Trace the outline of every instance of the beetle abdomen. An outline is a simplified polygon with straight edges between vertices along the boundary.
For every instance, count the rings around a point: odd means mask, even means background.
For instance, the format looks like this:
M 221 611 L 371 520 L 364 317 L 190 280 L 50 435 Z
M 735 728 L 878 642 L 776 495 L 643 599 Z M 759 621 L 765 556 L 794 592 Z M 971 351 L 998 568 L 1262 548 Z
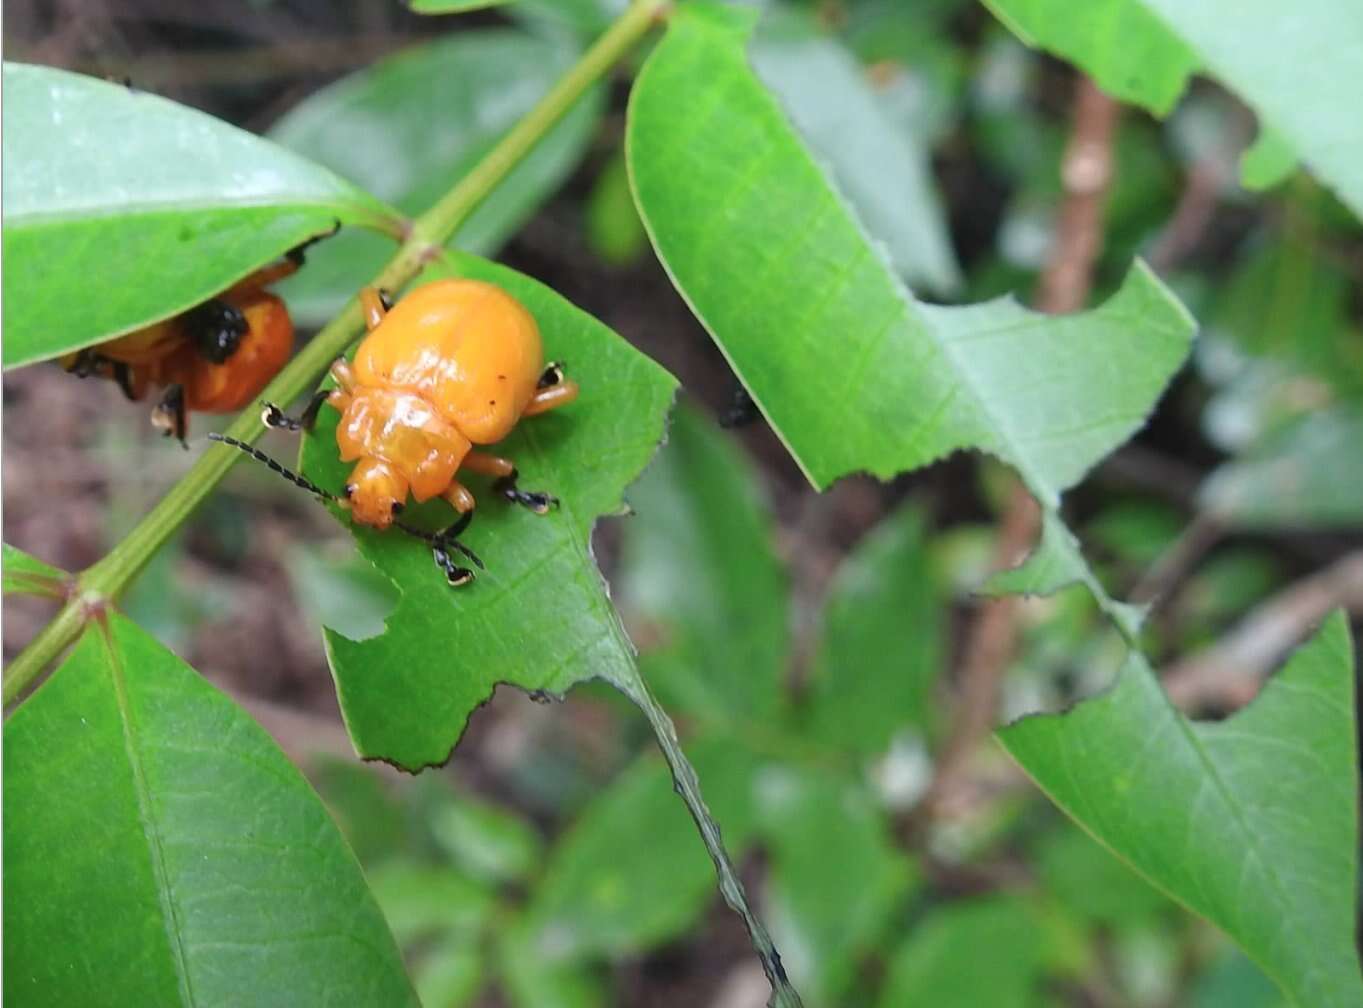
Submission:
M 519 302 L 495 285 L 471 280 L 446 280 L 423 286 L 404 297 L 360 345 L 354 364 L 357 384 L 413 393 L 424 399 L 472 443 L 489 444 L 501 440 L 514 427 L 533 395 L 544 363 L 540 335 L 533 317 Z

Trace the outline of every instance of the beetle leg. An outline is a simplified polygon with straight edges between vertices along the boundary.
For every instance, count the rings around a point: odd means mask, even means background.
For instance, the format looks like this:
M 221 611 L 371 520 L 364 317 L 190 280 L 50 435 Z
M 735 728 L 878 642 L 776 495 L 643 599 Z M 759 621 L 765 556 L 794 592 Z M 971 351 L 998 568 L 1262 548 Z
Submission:
M 330 366 L 329 373 L 337 385 L 339 390 L 349 393 L 354 389 L 357 383 L 352 366 L 345 357 L 339 357 Z
M 473 514 L 471 509 L 462 512 L 458 520 L 443 531 L 432 536 L 430 540 L 434 562 L 445 575 L 448 582 L 452 587 L 459 587 L 467 584 L 474 579 L 473 571 L 459 565 L 451 555 L 450 550 L 456 550 L 481 569 L 485 569 L 481 559 L 470 549 L 458 541 L 458 536 L 467 529 L 472 520 Z
M 113 377 L 126 399 L 134 401 L 140 398 L 135 382 L 131 366 L 125 362 L 119 361 L 112 361 L 111 366 Z
M 322 404 L 328 401 L 333 391 L 324 389 L 315 392 L 302 412 L 296 419 L 286 414 L 275 404 L 270 402 L 264 402 L 261 418 L 265 427 L 292 432 L 311 431 L 315 425 L 316 419 Z
M 475 506 L 476 502 L 471 492 L 465 486 L 453 479 L 441 496 L 447 501 L 462 515 L 470 515 Z
M 359 292 L 359 298 L 367 330 L 372 332 L 382 321 L 392 303 L 391 298 L 377 288 L 366 286 Z
M 575 381 L 564 379 L 556 384 L 542 388 L 533 396 L 522 415 L 527 416 L 537 415 L 570 403 L 576 399 L 579 393 L 579 387 Z
M 188 449 L 186 441 L 187 425 L 187 413 L 183 386 L 178 383 L 167 386 L 159 402 L 152 412 L 152 422 L 155 427 L 161 430 L 164 437 L 175 436 L 183 448 Z
M 497 478 L 493 485 L 494 490 L 511 502 L 518 503 L 540 514 L 544 514 L 559 503 L 557 498 L 543 492 L 529 492 L 520 490 L 516 485 L 518 474 L 514 463 L 502 457 L 478 451 L 469 451 L 461 462 L 461 468 Z

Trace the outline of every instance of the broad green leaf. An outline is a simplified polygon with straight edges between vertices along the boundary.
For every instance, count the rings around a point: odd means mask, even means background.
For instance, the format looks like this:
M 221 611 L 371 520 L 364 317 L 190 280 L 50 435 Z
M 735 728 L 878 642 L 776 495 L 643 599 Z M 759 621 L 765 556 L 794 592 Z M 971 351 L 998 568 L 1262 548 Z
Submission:
M 875 951 L 897 904 L 904 897 L 911 878 L 910 865 L 896 847 L 887 820 L 854 781 L 829 773 L 775 766 L 760 770 L 756 784 L 760 830 L 771 858 L 769 901 L 773 934 L 790 975 L 809 1005 L 843 1004 L 864 957 Z
M 1062 0 L 984 0 L 985 5 L 1027 45 L 1041 48 L 1084 67 L 1101 89 L 1119 100 L 1141 105 L 1160 117 L 1169 113 L 1183 92 L 1191 75 L 1198 70 L 1198 58 L 1141 0 L 1091 0 L 1079 5 L 1064 4 Z
M 676 409 L 667 442 L 647 471 L 628 493 L 634 514 L 624 523 L 621 570 L 622 605 L 637 639 L 647 642 L 642 668 L 667 705 L 714 723 L 770 719 L 781 703 L 790 647 L 787 579 L 773 548 L 769 505 L 761 497 L 756 474 L 727 434 L 690 407 Z
M 896 732 L 907 728 L 925 736 L 931 734 L 937 720 L 932 694 L 944 662 L 943 602 L 925 550 L 923 515 L 910 505 L 885 520 L 860 543 L 838 571 L 825 606 L 822 631 L 808 693 L 810 735 L 868 758 L 885 752 Z
M 652 754 L 641 758 L 592 803 L 555 846 L 527 910 L 530 949 L 550 961 L 637 952 L 685 932 L 715 897 L 714 872 L 702 848 L 695 843 L 693 824 L 671 790 L 668 769 Z M 716 819 L 724 824 L 726 845 L 733 856 L 741 856 L 751 835 L 753 758 L 735 744 L 712 737 L 687 746 Z
M 908 937 L 893 955 L 878 1005 L 885 1008 L 924 1004 L 939 1008 L 1027 1008 L 1036 1003 L 1034 989 L 1040 973 L 1041 940 L 1035 916 L 1020 896 L 999 895 L 954 903 L 935 910 L 914 925 Z
M 193 306 L 306 239 L 330 231 L 338 222 L 394 230 L 393 213 L 325 168 L 212 117 L 145 92 L 56 69 L 8 63 L 4 66 L 5 128 L 3 141 L 4 281 L 4 366 L 10 367 L 51 357 L 124 333 Z
M 488 566 L 470 586 L 453 590 L 433 563 L 429 547 L 398 532 L 353 528 L 361 553 L 396 584 L 402 594 L 381 635 L 357 642 L 328 629 L 325 640 L 347 728 L 361 756 L 388 760 L 410 770 L 445 762 L 470 713 L 502 682 L 559 693 L 587 678 L 633 681 L 633 651 L 606 596 L 589 548 L 592 527 L 599 516 L 620 511 L 623 490 L 656 450 L 676 382 L 604 326 L 544 286 L 512 270 L 460 254 L 423 276 L 428 281 L 449 272 L 495 282 L 518 298 L 537 318 L 548 359 L 561 359 L 582 390 L 579 400 L 565 408 L 524 421 L 496 450 L 518 463 L 523 488 L 548 491 L 562 499 L 560 508 L 543 517 L 504 502 L 475 477 L 471 487 L 482 503 L 464 540 Z M 340 491 L 351 469 L 339 461 L 334 433 L 337 416 L 328 406 L 303 451 L 304 469 L 320 485 Z M 409 509 L 403 520 L 437 529 L 453 522 L 453 511 L 441 501 Z
M 1015 467 L 1051 516 L 1061 493 L 1138 428 L 1187 350 L 1194 323 L 1145 265 L 1138 263 L 1106 305 L 1084 314 L 1055 318 L 1032 313 L 1006 299 L 957 309 L 916 302 L 828 184 L 746 62 L 743 45 L 751 19 L 741 11 L 699 2 L 679 8 L 632 92 L 626 143 L 635 195 L 655 247 L 677 285 L 816 487 L 845 474 L 863 469 L 883 479 L 968 447 L 993 453 Z M 1053 534 L 1052 549 L 1072 549 L 1071 541 Z M 1084 567 L 1076 552 L 1067 566 Z
M 1288 147 L 1357 214 L 1363 216 L 1363 133 L 1355 129 L 1350 94 L 1339 82 L 1363 80 L 1363 23 L 1352 0 L 1302 0 L 1287 7 L 1276 0 L 1249 0 L 1236 4 L 1231 17 L 1220 5 L 1171 0 L 1095 0 L 1078 6 L 1063 0 L 986 0 L 987 5 L 1023 39 L 1076 62 L 1113 96 L 1140 103 L 1159 116 L 1169 111 L 1193 71 L 1205 70 L 1251 106 L 1263 122 L 1271 124 L 1277 136 L 1273 166 L 1281 169 Z M 1261 148 L 1247 167 L 1253 177 L 1266 154 Z
M 415 13 L 432 15 L 458 13 L 500 6 L 513 0 L 407 0 L 408 8 Z
M 1358 828 L 1358 781 L 1351 646 L 1346 619 L 1335 613 L 1311 642 L 1298 651 L 1250 707 L 1221 723 L 1191 724 L 1171 706 L 1143 658 L 1133 654 L 1111 692 L 1083 703 L 1066 714 L 1028 717 L 998 732 L 1005 747 L 1053 799 L 1093 835 L 1157 885 L 1228 932 L 1297 1005 L 1324 1008 L 1363 1004 L 1363 987 L 1354 940 Z
M 765 23 L 752 50 L 754 69 L 779 100 L 812 152 L 828 166 L 829 174 L 873 239 L 883 242 L 893 265 L 909 284 L 941 293 L 954 292 L 962 282 L 926 154 L 914 136 L 891 118 L 867 82 L 866 71 L 843 45 L 815 33 L 811 24 L 800 29 L 795 19 L 777 18 Z
M 1261 529 L 1358 526 L 1363 520 L 1363 409 L 1339 406 L 1310 414 L 1286 430 L 1273 435 L 1243 457 L 1218 467 L 1203 485 L 1199 494 L 1201 505 L 1221 521 L 1237 527 Z
M 492 28 L 466 31 L 400 52 L 313 94 L 276 123 L 268 135 L 275 141 L 337 171 L 408 213 L 422 212 L 471 170 L 502 135 L 526 113 L 575 60 L 577 43 L 558 37 L 541 37 L 516 29 Z M 578 164 L 600 117 L 603 93 L 596 89 L 584 96 L 487 197 L 450 240 L 451 246 L 483 255 L 494 254 L 556 189 Z M 280 286 L 296 319 L 320 325 L 379 270 L 393 252 L 392 244 L 376 234 L 343 234 L 311 250 L 308 268 Z
M 0 582 L 3 586 L 3 593 L 32 594 L 62 598 L 64 591 L 63 584 L 70 575 L 37 559 L 5 542 L 0 560 Z
M 16 1005 L 417 1004 L 391 936 L 350 851 L 307 783 L 259 726 L 163 647 L 115 612 L 86 632 L 64 664 L 5 724 L 4 895 L 6 1002 Z

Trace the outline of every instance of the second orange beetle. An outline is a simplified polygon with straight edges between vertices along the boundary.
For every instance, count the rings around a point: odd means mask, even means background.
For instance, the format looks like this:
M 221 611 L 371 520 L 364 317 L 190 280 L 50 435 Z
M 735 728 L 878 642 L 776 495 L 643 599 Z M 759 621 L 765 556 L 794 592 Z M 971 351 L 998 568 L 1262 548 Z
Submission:
M 329 403 L 342 414 L 335 433 L 342 461 L 356 463 L 341 499 L 356 522 L 382 530 L 395 523 L 409 495 L 419 502 L 443 496 L 462 517 L 451 528 L 434 535 L 397 524 L 432 543 L 437 561 L 453 585 L 471 580 L 472 573 L 452 562 L 445 547 L 454 547 L 478 562 L 456 539 L 470 521 L 476 500 L 459 478 L 460 470 L 495 477 L 494 489 L 507 499 L 544 514 L 558 501 L 545 493 L 519 490 L 514 462 L 473 447 L 500 442 L 520 420 L 574 401 L 579 386 L 565 378 L 558 364 L 545 365 L 539 330 L 531 313 L 502 288 L 478 280 L 441 280 L 418 288 L 392 307 L 374 288 L 362 290 L 361 303 L 369 333 L 359 346 L 353 363 L 337 359 L 330 372 L 338 387 L 318 393 L 300 418 L 294 420 L 267 403 L 264 422 L 273 427 L 296 430 L 310 426 L 321 404 Z

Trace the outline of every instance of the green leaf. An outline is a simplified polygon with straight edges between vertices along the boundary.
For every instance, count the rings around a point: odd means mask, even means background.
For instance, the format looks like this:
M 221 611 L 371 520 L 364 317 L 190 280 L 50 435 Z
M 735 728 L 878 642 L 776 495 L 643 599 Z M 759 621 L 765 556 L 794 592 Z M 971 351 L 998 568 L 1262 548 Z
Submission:
M 488 565 L 472 585 L 453 590 L 433 563 L 429 547 L 400 533 L 352 527 L 362 554 L 395 583 L 402 594 L 381 635 L 357 642 L 328 629 L 325 642 L 348 730 L 361 756 L 384 759 L 411 770 L 445 762 L 469 715 L 501 683 L 560 693 L 586 678 L 633 681 L 633 651 L 606 596 L 588 546 L 597 517 L 620 511 L 622 492 L 655 451 L 676 385 L 672 377 L 601 324 L 544 286 L 516 272 L 470 256 L 455 255 L 449 265 L 426 272 L 424 281 L 455 273 L 496 283 L 517 297 L 537 318 L 548 359 L 561 359 L 583 390 L 578 401 L 559 411 L 526 420 L 496 450 L 518 463 L 523 488 L 546 490 L 562 499 L 560 508 L 543 517 L 505 503 L 478 481 L 472 487 L 482 502 L 473 525 L 462 538 Z M 304 470 L 321 486 L 341 490 L 351 469 L 339 461 L 334 433 L 337 414 L 327 407 L 303 451 Z M 435 529 L 453 522 L 453 510 L 439 501 L 409 509 L 403 520 Z
M 1146 267 L 1138 263 L 1106 305 L 1084 314 L 1055 318 L 1027 311 L 1008 299 L 955 309 L 915 302 L 827 183 L 745 61 L 743 43 L 751 20 L 740 11 L 698 2 L 679 8 L 633 90 L 626 143 L 635 193 L 653 243 L 676 283 L 816 488 L 858 469 L 885 478 L 969 447 L 993 453 L 1014 466 L 1052 517 L 1061 493 L 1138 428 L 1188 349 L 1193 321 Z M 1072 540 L 1052 534 L 1050 548 L 1072 551 Z M 1071 572 L 1085 567 L 1075 551 L 1067 565 Z
M 769 505 L 761 497 L 755 472 L 729 436 L 690 407 L 676 409 L 666 445 L 628 495 L 635 514 L 624 523 L 621 567 L 622 597 L 635 638 L 659 640 L 660 646 L 643 657 L 645 675 L 668 705 L 715 723 L 769 721 L 781 703 L 790 647 L 787 579 L 773 548 Z
M 11 367 L 55 356 L 124 333 L 194 306 L 306 239 L 330 231 L 338 222 L 393 230 L 391 212 L 326 169 L 212 117 L 145 92 L 51 68 L 6 63 L 5 67 L 4 196 L 5 315 L 4 366 Z
M 909 727 L 926 736 L 932 733 L 937 717 L 931 696 L 944 663 L 943 606 L 925 547 L 923 515 L 917 507 L 907 506 L 885 520 L 867 535 L 840 567 L 825 605 L 822 632 L 809 689 L 808 732 L 818 739 L 869 758 L 885 752 L 896 732 Z
M 1160 117 L 1167 114 L 1183 92 L 1192 73 L 1198 71 L 1198 57 L 1140 0 L 1092 0 L 1076 7 L 1054 0 L 984 0 L 985 5 L 1027 45 L 1041 48 L 1084 67 L 1102 89 L 1116 99 L 1141 105 Z
M 1358 525 L 1363 519 L 1363 410 L 1344 406 L 1311 413 L 1287 429 L 1272 436 L 1241 459 L 1224 464 L 1214 471 L 1199 492 L 1200 504 L 1224 523 L 1241 528 L 1266 529 L 1283 528 L 1348 527 Z
M 772 860 L 768 891 L 772 931 L 790 975 L 810 1004 L 843 1004 L 863 958 L 875 950 L 897 904 L 905 895 L 911 879 L 910 865 L 895 845 L 884 816 L 854 782 L 837 775 L 787 767 L 764 767 L 757 780 L 760 827 Z
M 64 597 L 64 584 L 69 577 L 67 573 L 49 565 L 4 542 L 2 556 L 0 560 L 0 581 L 3 587 L 3 593 L 32 594 L 60 598 Z
M 638 952 L 684 932 L 714 899 L 714 873 L 703 849 L 694 842 L 694 826 L 672 793 L 667 766 L 651 754 L 640 759 L 592 802 L 553 848 L 543 877 L 528 906 L 529 948 L 550 961 Z M 724 824 L 726 845 L 733 856 L 740 856 L 751 835 L 753 758 L 740 746 L 712 737 L 687 746 L 716 818 Z
M 816 34 L 812 23 L 800 30 L 796 19 L 778 18 L 767 21 L 751 51 L 754 69 L 779 100 L 811 151 L 828 166 L 828 173 L 874 240 L 883 242 L 892 263 L 908 283 L 942 293 L 954 292 L 962 280 L 947 230 L 943 208 L 934 187 L 928 157 L 914 136 L 894 121 L 868 83 L 865 70 L 842 44 Z
M 1351 0 L 1302 0 L 1289 8 L 1274 0 L 1245 0 L 1235 6 L 1232 18 L 1219 5 L 1188 3 L 1183 0 L 1096 0 L 1077 6 L 1064 0 L 986 0 L 987 5 L 1022 39 L 1076 62 L 1113 96 L 1141 104 L 1159 116 L 1168 112 L 1194 70 L 1204 69 L 1251 106 L 1262 121 L 1275 127 L 1279 149 L 1269 161 L 1279 170 L 1289 147 L 1358 214 L 1363 216 L 1363 134 L 1354 128 L 1350 93 L 1339 82 L 1363 80 L 1363 19 L 1358 18 Z M 1260 150 L 1249 164 L 1251 178 L 1260 171 L 1265 152 Z M 1283 53 L 1310 54 L 1301 59 L 1283 59 Z
M 879 1003 L 882 1008 L 899 1008 L 906 1005 L 930 1004 L 935 1008 L 1026 1008 L 1036 1003 L 1034 991 L 1039 972 L 1041 951 L 1040 932 L 1034 915 L 1022 898 L 1004 895 L 957 902 L 934 911 L 913 926 L 911 934 L 894 954 Z
M 294 108 L 270 130 L 269 137 L 357 182 L 409 214 L 425 210 L 467 173 L 575 61 L 577 44 L 562 37 L 539 37 L 513 28 L 474 29 L 406 50 L 320 90 Z M 482 255 L 494 254 L 559 186 L 579 162 L 601 115 L 603 92 L 596 88 L 583 97 L 488 196 L 451 238 L 450 245 Z M 296 318 L 314 325 L 329 319 L 392 255 L 392 244 L 376 234 L 344 234 L 309 251 L 309 267 L 279 286 Z
M 163 647 L 115 612 L 85 633 L 66 662 L 6 723 L 4 735 L 4 895 L 6 1000 L 16 1005 L 417 1004 L 391 936 L 351 853 L 307 783 L 259 726 Z
M 504 5 L 512 0 L 407 0 L 408 7 L 413 13 L 432 15 L 459 13 Z
M 1061 715 L 1028 717 L 998 732 L 1004 747 L 1068 814 L 1155 884 L 1226 930 L 1298 1005 L 1322 1008 L 1363 1004 L 1363 983 L 1353 939 L 1357 865 L 1358 782 L 1351 647 L 1346 619 L 1338 613 L 1288 663 L 1250 707 L 1222 723 L 1192 725 L 1171 706 L 1142 657 L 1131 655 L 1114 690 Z

